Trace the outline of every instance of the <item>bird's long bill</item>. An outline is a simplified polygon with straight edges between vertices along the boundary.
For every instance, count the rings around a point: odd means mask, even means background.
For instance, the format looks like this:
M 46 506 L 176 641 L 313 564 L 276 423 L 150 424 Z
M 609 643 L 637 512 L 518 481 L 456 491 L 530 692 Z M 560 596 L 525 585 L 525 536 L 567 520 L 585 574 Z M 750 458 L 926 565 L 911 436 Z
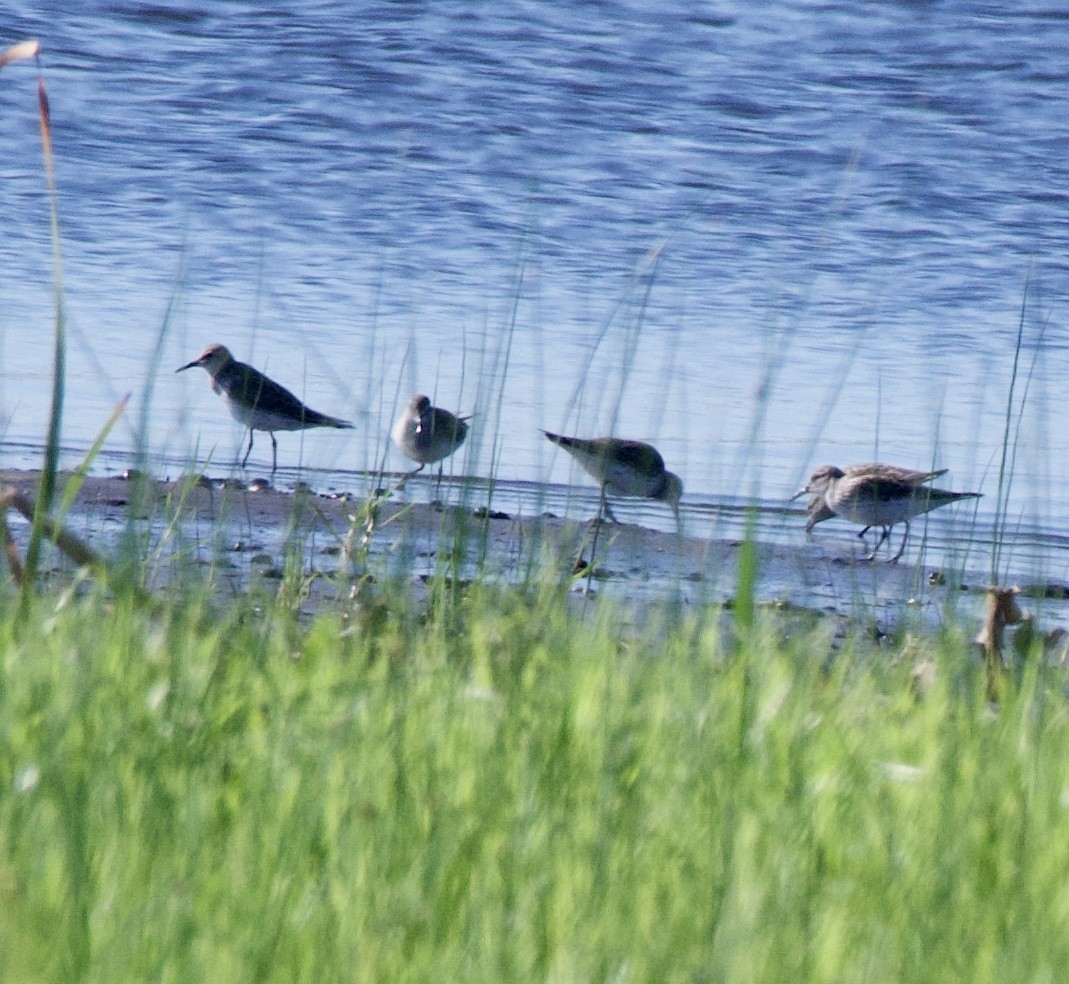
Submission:
M 176 373 L 180 372 L 196 367 L 200 365 L 200 359 L 189 362 L 176 370 Z
M 794 501 L 802 496 L 810 493 L 810 490 L 808 486 L 805 486 L 797 491 L 794 495 L 792 495 L 788 501 Z

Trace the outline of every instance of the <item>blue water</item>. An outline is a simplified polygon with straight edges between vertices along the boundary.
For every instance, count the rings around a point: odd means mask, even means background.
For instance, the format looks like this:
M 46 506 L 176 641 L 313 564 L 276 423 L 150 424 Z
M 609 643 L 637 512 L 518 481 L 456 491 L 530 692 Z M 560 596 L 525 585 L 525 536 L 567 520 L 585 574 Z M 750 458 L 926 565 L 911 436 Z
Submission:
M 1061 2 L 789 2 L 410 3 L 57 3 L 9 1 L 0 45 L 37 36 L 51 102 L 71 348 L 64 439 L 74 462 L 126 391 L 134 400 L 108 444 L 113 453 L 136 447 L 148 383 L 146 446 L 162 470 L 194 455 L 220 466 L 236 457 L 243 436 L 198 372 L 173 372 L 219 340 L 326 412 L 354 419 L 355 431 L 279 435 L 280 463 L 317 469 L 406 468 L 385 435 L 407 394 L 426 390 L 443 406 L 476 414 L 471 440 L 453 471 L 517 481 L 585 481 L 537 428 L 649 438 L 683 477 L 693 506 L 740 496 L 781 503 L 818 463 L 874 460 L 950 468 L 949 486 L 984 491 L 980 517 L 994 514 L 1018 328 L 1024 331 L 1009 439 L 1015 449 L 1009 515 L 1053 536 L 1069 529 L 1069 431 L 1064 401 L 1069 303 L 1069 10 Z M 0 218 L 0 466 L 35 465 L 50 400 L 53 271 L 32 64 L 0 71 Z M 253 459 L 269 463 L 270 441 L 261 436 Z M 162 362 L 153 366 L 152 349 L 165 326 Z M 1069 562 L 1050 556 L 1052 575 Z

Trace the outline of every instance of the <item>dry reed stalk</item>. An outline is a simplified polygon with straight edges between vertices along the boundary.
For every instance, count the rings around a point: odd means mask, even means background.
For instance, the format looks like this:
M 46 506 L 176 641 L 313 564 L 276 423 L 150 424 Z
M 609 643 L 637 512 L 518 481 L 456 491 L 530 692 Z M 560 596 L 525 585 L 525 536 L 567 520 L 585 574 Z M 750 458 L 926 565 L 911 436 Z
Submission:
M 43 534 L 76 564 L 104 571 L 108 569 L 106 561 L 90 547 L 49 515 L 39 516 Z M 6 523 L 6 513 L 8 509 L 14 509 L 30 522 L 34 522 L 35 503 L 29 496 L 10 486 L 0 486 L 0 520 L 3 524 L 4 545 L 6 556 L 14 574 L 19 558 Z M 21 584 L 22 569 L 19 565 L 16 581 Z
M 40 46 L 38 40 L 27 40 L 11 46 L 0 54 L 0 70 L 11 62 L 35 58 L 39 54 Z
M 1008 626 L 1017 625 L 1027 617 L 1016 601 L 1022 590 L 1018 587 L 1005 588 L 991 587 L 986 590 L 985 613 L 982 628 L 974 640 L 983 653 L 987 683 L 987 696 L 990 701 L 1000 700 L 1003 687 L 1003 650 L 1005 630 Z
M 22 586 L 22 608 L 28 603 L 28 592 L 35 580 L 45 523 L 52 508 L 58 468 L 65 372 L 66 331 L 63 297 L 63 274 L 57 198 L 53 157 L 49 102 L 43 73 L 39 65 L 40 44 L 35 40 L 26 40 L 9 47 L 0 54 L 0 69 L 14 61 L 32 59 L 38 62 L 37 94 L 43 156 L 50 209 L 53 255 L 53 286 L 55 302 L 55 332 L 52 401 L 45 447 L 44 463 L 41 469 L 35 515 L 32 520 L 30 537 L 25 560 L 25 576 Z

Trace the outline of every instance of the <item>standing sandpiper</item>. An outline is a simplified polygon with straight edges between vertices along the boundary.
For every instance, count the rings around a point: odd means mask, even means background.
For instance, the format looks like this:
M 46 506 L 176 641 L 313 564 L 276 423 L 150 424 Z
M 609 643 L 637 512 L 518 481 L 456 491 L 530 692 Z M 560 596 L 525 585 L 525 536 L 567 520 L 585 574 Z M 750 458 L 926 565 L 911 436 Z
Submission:
M 644 442 L 614 438 L 584 439 L 559 435 L 543 430 L 547 438 L 570 453 L 585 471 L 598 481 L 602 489 L 602 508 L 612 522 L 618 523 L 608 504 L 607 495 L 647 498 L 665 502 L 672 509 L 678 525 L 680 521 L 679 503 L 683 490 L 682 480 L 675 474 L 666 470 L 663 458 L 655 448 Z
M 891 561 L 895 562 L 901 557 L 909 534 L 909 521 L 916 516 L 961 499 L 980 497 L 976 492 L 954 492 L 930 487 L 926 483 L 946 471 L 919 472 L 881 464 L 869 464 L 849 467 L 846 471 L 834 466 L 821 466 L 813 472 L 807 485 L 793 496 L 809 495 L 821 498 L 825 506 L 837 515 L 866 527 L 879 526 L 883 530 L 873 550 L 865 559 L 872 560 L 896 523 L 904 522 L 906 527 L 901 546 Z M 826 517 L 810 501 L 808 529 Z
M 272 442 L 272 478 L 277 468 L 277 444 L 274 432 L 296 430 L 317 427 L 352 428 L 352 423 L 323 414 L 308 407 L 289 391 L 254 368 L 236 360 L 225 346 L 213 343 L 207 347 L 197 359 L 179 368 L 177 373 L 200 365 L 209 373 L 213 390 L 220 395 L 232 416 L 249 429 L 249 444 L 240 466 L 245 467 L 253 446 L 253 432 L 257 430 L 268 431 Z
M 901 468 L 876 462 L 870 462 L 848 466 L 844 471 L 845 477 L 853 479 L 866 474 L 883 475 L 892 475 L 905 481 L 919 484 L 928 482 L 945 474 L 948 469 L 939 469 L 932 471 L 920 471 Z M 836 517 L 837 513 L 828 506 L 822 493 L 813 493 L 806 506 L 807 519 L 805 530 L 808 536 L 817 524 Z M 866 525 L 857 535 L 862 539 L 871 527 Z
M 391 438 L 400 451 L 409 458 L 418 463 L 418 467 L 404 476 L 402 484 L 420 471 L 428 464 L 442 460 L 452 454 L 464 443 L 469 427 L 466 422 L 470 417 L 462 417 L 440 408 L 432 406 L 430 398 L 422 393 L 412 396 L 391 429 Z

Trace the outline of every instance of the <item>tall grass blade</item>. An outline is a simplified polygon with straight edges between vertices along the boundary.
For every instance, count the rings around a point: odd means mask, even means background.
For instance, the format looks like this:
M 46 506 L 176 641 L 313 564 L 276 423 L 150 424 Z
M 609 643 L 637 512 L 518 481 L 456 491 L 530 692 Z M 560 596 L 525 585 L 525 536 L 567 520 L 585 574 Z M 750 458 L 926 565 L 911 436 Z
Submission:
M 998 569 L 1001 555 L 1001 547 L 1008 523 L 1008 505 L 1012 484 L 1012 477 L 1016 454 L 1017 437 L 1020 429 L 1020 417 L 1014 432 L 1015 391 L 1019 374 L 1029 285 L 1026 281 L 1018 323 L 1010 381 L 1006 402 L 1004 430 L 998 476 L 990 574 L 992 585 L 999 583 Z M 1026 397 L 1035 363 L 1034 359 L 1026 381 L 1025 393 Z M 1023 414 L 1024 402 L 1023 397 L 1019 413 Z M 1015 435 L 1011 441 L 1011 431 Z
M 21 605 L 24 610 L 33 586 L 40 557 L 44 518 L 50 513 L 54 497 L 58 466 L 65 374 L 66 326 L 63 298 L 63 269 L 53 157 L 49 102 L 44 77 L 39 65 L 39 43 L 27 40 L 7 49 L 0 57 L 0 68 L 12 61 L 33 57 L 38 63 L 38 101 L 43 157 L 49 197 L 53 259 L 53 289 L 55 308 L 54 356 L 52 397 L 43 468 L 41 474 L 24 570 L 25 575 L 21 589 Z
M 148 452 L 149 440 L 149 414 L 156 381 L 159 377 L 159 372 L 162 361 L 165 342 L 176 313 L 180 296 L 180 291 L 185 279 L 185 254 L 183 250 L 181 265 L 161 323 L 155 339 L 146 376 L 146 382 L 141 401 L 137 430 L 137 457 L 138 467 L 143 467 Z
M 734 619 L 738 635 L 748 640 L 754 626 L 756 607 L 756 593 L 758 566 L 756 543 L 756 512 L 751 508 L 747 524 L 746 534 L 739 548 L 737 575 L 737 586 L 734 604 Z
M 58 511 L 58 515 L 61 519 L 71 507 L 88 474 L 93 462 L 99 454 L 112 430 L 124 412 L 130 398 L 130 394 L 126 394 L 115 407 L 80 464 L 75 470 L 70 480 L 66 483 Z

